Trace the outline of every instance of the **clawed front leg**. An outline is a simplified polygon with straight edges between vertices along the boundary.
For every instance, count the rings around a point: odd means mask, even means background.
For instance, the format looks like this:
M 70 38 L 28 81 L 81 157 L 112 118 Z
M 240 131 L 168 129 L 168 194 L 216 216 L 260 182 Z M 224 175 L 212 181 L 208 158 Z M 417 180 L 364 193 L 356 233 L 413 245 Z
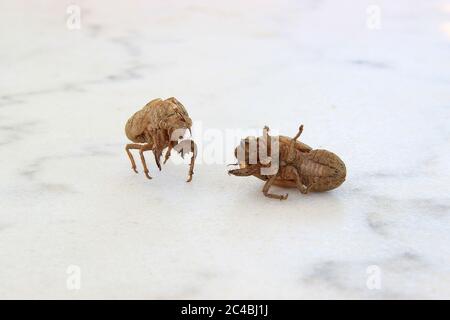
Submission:
M 177 144 L 173 147 L 181 156 L 183 158 L 186 153 L 192 152 L 192 155 L 190 163 L 188 175 L 187 182 L 191 182 L 192 181 L 192 177 L 194 173 L 194 169 L 195 161 L 197 153 L 197 147 L 194 141 L 187 139 L 189 140 L 184 140 Z
M 256 174 L 260 174 L 260 166 L 256 165 L 246 165 L 246 166 L 242 168 L 234 169 L 228 171 L 228 175 L 241 176 L 251 176 Z
M 162 155 L 162 151 L 159 149 L 154 149 L 153 152 L 155 160 L 157 166 L 160 171 L 162 170 L 160 160 Z
M 195 145 L 194 141 L 191 140 L 191 148 L 192 156 L 190 162 L 189 170 L 188 175 L 187 182 L 191 182 L 192 181 L 192 177 L 194 173 L 194 169 L 195 161 L 197 153 L 196 145 Z
M 171 155 L 171 151 L 172 147 L 170 145 L 167 151 L 166 151 L 164 160 L 163 164 L 165 164 L 167 162 Z
M 171 155 L 171 152 L 173 148 L 177 143 L 178 142 L 173 142 L 172 140 L 169 144 L 168 148 L 165 154 L 165 158 L 163 164 L 165 164 L 167 162 Z
M 273 175 L 269 180 L 267 180 L 262 190 L 265 196 L 271 198 L 282 200 L 286 200 L 288 198 L 288 194 L 282 195 L 280 195 L 269 193 L 269 190 L 271 186 L 277 177 L 277 175 Z
M 150 136 L 153 143 L 152 149 L 153 151 L 155 161 L 157 166 L 160 171 L 162 170 L 160 160 L 161 162 L 162 151 L 164 148 L 164 142 L 163 144 L 164 139 L 161 135 L 165 134 L 164 133 L 155 129 L 154 129 L 149 132 L 149 136 Z

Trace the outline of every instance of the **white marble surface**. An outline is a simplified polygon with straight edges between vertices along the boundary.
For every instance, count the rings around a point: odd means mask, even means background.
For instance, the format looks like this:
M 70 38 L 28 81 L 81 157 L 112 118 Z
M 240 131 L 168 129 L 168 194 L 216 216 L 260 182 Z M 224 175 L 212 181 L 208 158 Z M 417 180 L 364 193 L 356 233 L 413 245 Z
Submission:
M 72 2 L 8 0 L 0 3 L 0 298 L 172 298 L 288 298 L 450 298 L 450 3 L 446 1 L 141 1 L 74 1 L 81 9 L 81 30 L 68 30 L 66 8 Z M 306 125 L 302 140 L 311 145 L 336 151 L 348 165 L 348 179 L 341 188 L 329 193 L 304 196 L 290 189 L 290 198 L 283 203 L 265 198 L 260 191 L 262 183 L 254 178 L 228 177 L 225 169 L 233 150 L 223 147 L 227 160 L 199 163 L 192 185 L 184 182 L 187 166 L 171 162 L 158 173 L 150 156 L 152 182 L 132 172 L 124 150 L 124 125 L 129 116 L 152 98 L 175 96 L 184 103 L 193 119 L 204 128 L 194 133 L 199 144 L 213 146 L 207 133 L 260 128 L 266 124 L 284 134 L 294 135 L 299 123 Z M 381 10 L 381 29 L 367 28 L 367 7 L 375 3 Z M 67 289 L 67 268 L 73 264 L 81 269 L 81 289 Z M 367 289 L 367 267 L 375 264 L 381 272 L 381 289 Z

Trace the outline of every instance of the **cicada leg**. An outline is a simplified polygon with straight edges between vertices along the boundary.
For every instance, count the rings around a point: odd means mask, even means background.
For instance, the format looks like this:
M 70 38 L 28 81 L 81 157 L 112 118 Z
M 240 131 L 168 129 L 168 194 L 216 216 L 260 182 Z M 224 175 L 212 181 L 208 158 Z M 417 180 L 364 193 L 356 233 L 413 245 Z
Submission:
M 187 182 L 191 182 L 194 171 L 195 160 L 197 153 L 197 147 L 194 141 L 189 139 L 186 139 L 177 144 L 173 147 L 181 156 L 183 158 L 186 153 L 192 152 L 192 155 L 190 163 L 188 175 Z
M 127 144 L 125 148 L 125 149 L 130 160 L 132 165 L 132 170 L 137 173 L 138 173 L 137 169 L 136 168 L 136 164 L 133 157 L 132 153 L 128 150 L 133 149 L 139 149 L 143 146 L 140 144 Z
M 267 180 L 263 188 L 263 194 L 267 197 L 281 200 L 285 200 L 288 198 L 288 194 L 282 195 L 275 194 L 269 193 L 269 190 L 271 186 L 277 177 L 277 175 L 273 175 L 269 180 Z
M 160 161 L 162 153 L 163 152 L 159 149 L 154 149 L 153 152 L 155 160 L 157 166 L 160 171 L 162 170 Z
M 153 129 L 148 132 L 149 136 L 153 142 L 152 147 L 153 152 L 155 160 L 157 166 L 160 171 L 162 170 L 160 160 L 162 155 L 162 151 L 164 148 L 164 136 L 163 138 L 164 133 L 161 129 L 161 131 L 154 129 Z
M 144 172 L 146 176 L 148 179 L 152 179 L 153 178 L 149 175 L 149 171 L 147 167 L 144 155 L 144 152 L 147 151 L 152 150 L 152 145 L 150 144 L 144 144 L 146 145 L 142 145 L 139 152 L 140 154 L 141 161 L 144 169 Z
M 289 145 L 289 152 L 287 157 L 287 161 L 290 162 L 292 162 L 295 158 L 295 144 L 297 139 L 299 138 L 303 131 L 303 125 L 301 125 L 298 132 L 292 139 Z
M 133 171 L 138 172 L 136 168 L 136 164 L 132 154 L 131 155 L 130 149 L 139 149 L 139 152 L 145 175 L 148 177 L 146 178 L 152 179 L 150 175 L 149 176 L 149 171 L 146 164 L 145 158 L 143 153 L 148 150 L 152 150 L 152 144 L 127 144 L 125 149 L 131 162 Z
M 302 183 L 296 167 L 291 166 L 286 167 L 289 168 L 294 176 L 295 178 L 296 186 L 299 191 L 303 194 L 307 194 L 309 190 L 309 188 Z
M 228 175 L 243 176 L 250 176 L 258 174 L 260 174 L 261 170 L 261 166 L 259 165 L 248 165 L 242 168 L 234 169 L 228 171 Z
M 190 162 L 189 170 L 188 175 L 187 182 L 191 182 L 192 181 L 192 177 L 194 173 L 194 168 L 196 156 L 197 150 L 196 152 L 196 147 L 194 141 L 191 141 L 191 150 L 192 154 Z
M 171 151 L 173 148 L 177 143 L 176 141 L 171 141 L 169 144 L 167 151 L 166 151 L 163 164 L 165 164 L 167 162 L 171 155 Z

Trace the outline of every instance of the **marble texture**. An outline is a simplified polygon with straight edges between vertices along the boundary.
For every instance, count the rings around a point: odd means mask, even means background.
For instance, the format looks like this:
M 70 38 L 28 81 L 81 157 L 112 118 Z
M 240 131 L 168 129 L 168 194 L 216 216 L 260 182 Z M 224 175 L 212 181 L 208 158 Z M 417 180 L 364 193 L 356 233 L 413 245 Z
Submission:
M 205 299 L 214 298 L 315 299 L 450 298 L 450 3 L 446 1 L 153 1 L 8 1 L 0 3 L 0 298 L 86 298 Z M 132 172 L 124 150 L 124 125 L 129 116 L 152 98 L 179 97 L 202 129 L 193 133 L 199 144 L 211 148 L 213 135 L 251 128 L 260 130 L 265 124 L 282 133 L 293 136 L 300 122 L 306 126 L 301 139 L 310 145 L 335 151 L 347 163 L 348 177 L 342 187 L 332 192 L 305 196 L 290 190 L 290 198 L 284 202 L 266 199 L 260 191 L 262 184 L 258 179 L 226 176 L 226 166 L 233 152 L 227 147 L 217 151 L 219 161 L 199 161 L 192 185 L 184 182 L 188 167 L 174 160 L 157 173 L 153 160 L 148 156 L 153 181 Z M 66 8 L 70 3 L 81 7 L 81 29 L 71 30 L 66 27 Z M 73 264 L 81 269 L 80 290 L 67 288 L 68 268 Z M 380 29 L 368 28 L 368 6 L 375 3 L 381 9 Z M 376 265 L 380 273 L 381 288 L 372 290 L 367 287 L 368 267 Z

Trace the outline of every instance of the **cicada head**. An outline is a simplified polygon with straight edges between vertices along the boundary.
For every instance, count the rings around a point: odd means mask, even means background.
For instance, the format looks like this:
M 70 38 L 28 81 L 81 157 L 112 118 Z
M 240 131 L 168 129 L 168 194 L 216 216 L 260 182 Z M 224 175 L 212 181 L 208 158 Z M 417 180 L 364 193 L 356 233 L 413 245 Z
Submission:
M 236 158 L 241 166 L 256 165 L 254 164 L 265 166 L 271 162 L 272 158 L 271 150 L 272 145 L 272 141 L 264 136 L 258 137 L 249 136 L 241 140 L 240 145 L 236 147 L 234 153 Z
M 192 121 L 187 112 L 185 108 L 176 98 L 173 97 L 166 100 L 171 103 L 170 113 L 165 120 L 165 125 L 167 129 L 171 134 L 171 135 L 175 140 L 183 138 L 187 129 L 191 134 Z

